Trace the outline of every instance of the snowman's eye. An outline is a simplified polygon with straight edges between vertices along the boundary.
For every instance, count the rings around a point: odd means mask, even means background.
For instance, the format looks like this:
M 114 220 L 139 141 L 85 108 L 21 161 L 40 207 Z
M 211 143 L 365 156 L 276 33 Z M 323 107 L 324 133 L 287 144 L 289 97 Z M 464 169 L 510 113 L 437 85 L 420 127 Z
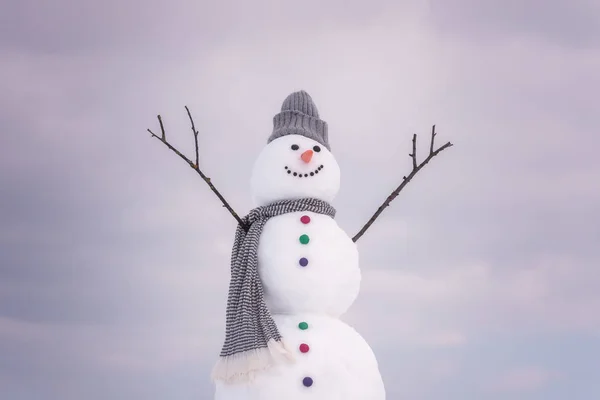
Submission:
M 295 151 L 299 149 L 299 146 L 297 144 L 293 144 L 291 147 L 291 149 Z
M 313 149 L 315 152 L 320 152 L 321 150 L 322 149 L 318 146 L 314 146 Z

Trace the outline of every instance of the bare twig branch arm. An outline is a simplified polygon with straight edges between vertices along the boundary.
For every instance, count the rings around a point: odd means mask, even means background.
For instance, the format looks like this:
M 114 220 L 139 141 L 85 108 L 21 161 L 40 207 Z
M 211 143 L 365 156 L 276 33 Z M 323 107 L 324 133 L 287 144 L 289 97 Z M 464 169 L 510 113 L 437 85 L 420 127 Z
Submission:
M 448 142 L 436 150 L 434 152 L 434 139 L 436 135 L 435 129 L 435 125 L 433 125 L 432 130 L 429 155 L 422 163 L 417 165 L 416 154 L 416 144 L 417 134 L 413 135 L 412 143 L 413 149 L 411 156 L 413 164 L 413 168 L 408 176 L 404 176 L 402 182 L 386 199 L 373 215 L 356 235 L 352 239 L 354 243 L 361 237 L 380 215 L 390 204 L 419 171 L 433 159 L 434 157 L 447 148 L 451 147 L 454 144 Z
M 412 159 L 413 166 L 413 170 L 417 168 L 416 149 L 416 143 L 417 135 L 415 134 L 413 134 L 412 145 L 412 154 L 409 154 L 409 155 Z
M 161 132 L 161 136 L 158 136 L 149 129 L 147 130 L 151 135 L 159 140 L 171 150 L 188 163 L 191 168 L 199 174 L 202 179 L 206 182 L 209 187 L 216 195 L 223 204 L 223 206 L 227 209 L 240 225 L 247 229 L 244 225 L 242 220 L 212 183 L 210 178 L 205 175 L 199 168 L 199 158 L 198 135 L 198 131 L 196 130 L 194 122 L 187 105 L 185 108 L 191 123 L 191 128 L 194 134 L 195 148 L 195 163 L 184 155 L 166 140 L 166 135 L 162 119 L 160 115 L 157 116 L 160 124 Z
M 162 119 L 160 115 L 157 116 L 157 117 L 159 121 L 160 127 L 161 128 L 162 140 L 163 142 L 166 141 L 166 135 Z
M 431 136 L 430 147 L 430 154 L 434 152 L 434 143 L 436 134 L 435 129 L 435 125 L 433 125 L 432 128 Z
M 196 156 L 195 161 L 195 166 L 198 167 L 199 165 L 199 157 L 198 136 L 198 131 L 196 130 L 194 122 L 188 107 L 186 105 L 185 108 L 191 123 L 191 128 L 194 135 L 195 143 L 195 154 Z

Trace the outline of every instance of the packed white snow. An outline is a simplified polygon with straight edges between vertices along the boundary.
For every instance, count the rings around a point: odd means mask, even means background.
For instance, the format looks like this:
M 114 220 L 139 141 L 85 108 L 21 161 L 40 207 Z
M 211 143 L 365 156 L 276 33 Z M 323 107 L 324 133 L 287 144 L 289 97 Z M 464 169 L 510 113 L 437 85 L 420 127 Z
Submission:
M 340 187 L 340 168 L 332 153 L 316 141 L 299 135 L 286 135 L 271 142 L 263 148 L 256 161 L 251 175 L 251 190 L 253 198 L 257 206 L 266 205 L 278 200 L 295 199 L 310 197 L 319 199 L 331 203 L 338 192 Z M 308 163 L 302 159 L 302 154 L 311 150 L 312 156 Z M 291 150 L 293 145 L 299 146 L 297 150 Z M 314 151 L 317 146 L 319 151 Z M 302 177 L 297 176 L 302 173 Z
M 385 391 L 376 359 L 370 347 L 354 329 L 338 319 L 356 300 L 360 287 L 359 257 L 355 244 L 331 217 L 308 212 L 297 212 L 274 217 L 268 220 L 260 237 L 258 255 L 259 273 L 265 294 L 265 299 L 285 344 L 294 354 L 295 362 L 277 358 L 272 367 L 259 373 L 249 383 L 229 383 L 217 382 L 215 400 L 385 400 Z M 340 169 L 332 153 L 314 140 L 298 135 L 287 135 L 270 142 L 260 154 L 253 169 L 251 181 L 253 197 L 258 206 L 280 200 L 312 197 L 331 203 L 340 188 Z
M 385 400 L 385 391 L 376 360 L 369 346 L 355 330 L 338 319 L 318 314 L 296 314 L 294 315 L 273 315 L 274 319 L 282 335 L 294 350 L 296 360 L 293 364 L 282 360 L 270 369 L 257 375 L 253 381 L 243 384 L 230 385 L 218 382 L 215 400 Z M 301 353 L 297 348 L 303 343 L 309 344 L 310 349 L 306 354 Z M 311 387 L 304 387 L 303 380 L 308 376 L 314 381 Z M 305 331 L 298 328 L 299 322 L 307 321 L 308 327 Z
M 271 313 L 300 313 L 305 312 L 320 313 L 335 317 L 339 317 L 348 310 L 358 295 L 361 277 L 359 267 L 358 251 L 355 244 L 338 226 L 335 220 L 325 215 L 306 212 L 299 212 L 281 215 L 270 219 L 265 226 L 259 242 L 258 258 L 259 262 L 259 272 L 265 294 L 265 299 Z M 304 234 L 308 235 L 310 241 L 308 246 L 302 246 L 297 238 Z M 303 224 L 300 220 L 302 216 L 309 216 L 311 223 Z M 303 267 L 299 262 L 303 257 L 308 264 Z

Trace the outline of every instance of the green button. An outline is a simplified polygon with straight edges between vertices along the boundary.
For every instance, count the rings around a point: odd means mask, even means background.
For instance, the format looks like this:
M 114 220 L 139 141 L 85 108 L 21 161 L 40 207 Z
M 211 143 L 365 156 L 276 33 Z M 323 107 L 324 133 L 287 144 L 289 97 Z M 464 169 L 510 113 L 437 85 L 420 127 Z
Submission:
M 299 329 L 304 330 L 308 329 L 308 324 L 306 322 L 302 322 L 298 324 Z
M 309 239 L 308 235 L 304 234 L 302 235 L 301 235 L 299 239 L 301 244 L 306 244 L 308 243 L 310 239 Z

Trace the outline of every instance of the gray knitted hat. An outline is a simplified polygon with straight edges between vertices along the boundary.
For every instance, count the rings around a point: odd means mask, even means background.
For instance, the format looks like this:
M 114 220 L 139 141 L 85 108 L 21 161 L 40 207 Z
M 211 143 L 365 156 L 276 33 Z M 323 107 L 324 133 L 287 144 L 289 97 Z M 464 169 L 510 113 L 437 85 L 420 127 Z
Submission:
M 328 139 L 328 128 L 327 123 L 319 118 L 318 110 L 311 97 L 307 92 L 302 90 L 291 94 L 284 100 L 280 113 L 273 118 L 274 128 L 272 133 L 267 142 L 268 143 L 280 137 L 291 134 L 297 134 L 315 140 L 331 151 Z

